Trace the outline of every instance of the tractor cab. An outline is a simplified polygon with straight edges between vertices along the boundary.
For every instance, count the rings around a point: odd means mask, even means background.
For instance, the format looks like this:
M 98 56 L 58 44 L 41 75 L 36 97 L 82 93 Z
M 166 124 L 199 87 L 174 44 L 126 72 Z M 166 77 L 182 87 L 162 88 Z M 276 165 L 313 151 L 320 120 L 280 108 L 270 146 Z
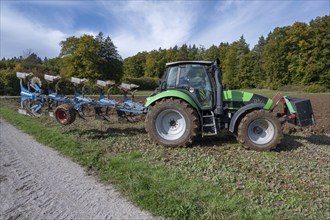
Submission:
M 183 61 L 179 62 L 167 63 L 167 69 L 162 79 L 160 89 L 161 92 L 171 90 L 180 91 L 186 94 L 192 98 L 197 105 L 198 105 L 199 109 L 206 110 L 212 109 L 214 105 L 214 91 L 213 87 L 212 78 L 210 75 L 210 69 L 213 63 L 214 62 L 202 61 Z

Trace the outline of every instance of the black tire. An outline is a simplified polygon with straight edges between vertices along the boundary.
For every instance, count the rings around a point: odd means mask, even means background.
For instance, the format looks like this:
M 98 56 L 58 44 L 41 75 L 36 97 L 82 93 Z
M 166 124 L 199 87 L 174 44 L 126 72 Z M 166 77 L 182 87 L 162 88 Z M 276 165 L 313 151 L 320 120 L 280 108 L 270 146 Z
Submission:
M 75 121 L 76 117 L 76 112 L 72 105 L 66 103 L 59 106 L 55 109 L 54 114 L 55 117 L 58 122 L 63 125 L 67 125 L 71 124 Z
M 272 149 L 275 149 L 277 145 L 282 141 L 283 135 L 281 128 L 281 124 L 279 120 L 273 115 L 269 112 L 264 110 L 255 110 L 245 115 L 240 122 L 238 126 L 237 138 L 240 144 L 245 148 L 254 150 L 259 151 L 268 151 Z
M 145 122 L 145 126 L 150 138 L 156 143 L 167 147 L 182 146 L 186 146 L 192 143 L 198 132 L 199 126 L 199 119 L 197 114 L 195 110 L 187 103 L 179 99 L 169 98 L 171 99 L 163 99 L 155 104 L 147 114 Z

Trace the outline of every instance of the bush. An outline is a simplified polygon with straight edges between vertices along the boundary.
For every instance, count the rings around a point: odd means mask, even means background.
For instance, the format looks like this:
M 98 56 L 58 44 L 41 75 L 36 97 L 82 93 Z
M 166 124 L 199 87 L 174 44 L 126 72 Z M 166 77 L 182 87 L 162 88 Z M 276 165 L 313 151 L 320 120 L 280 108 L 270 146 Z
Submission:
M 57 90 L 58 94 L 67 95 L 73 95 L 74 93 L 74 87 L 72 83 L 68 80 L 69 79 L 63 78 L 57 82 L 53 84 L 50 85 L 50 87 L 54 92 L 56 87 Z
M 153 90 L 159 86 L 159 84 L 160 80 L 158 78 L 144 77 L 136 78 L 132 77 L 128 77 L 124 79 L 125 84 L 126 83 L 130 83 L 135 84 L 140 86 L 139 89 L 142 90 Z
M 19 80 L 16 76 L 16 72 L 12 70 L 6 69 L 8 70 L 0 70 L 0 95 L 20 95 L 20 87 Z
M 305 89 L 306 92 L 313 93 L 320 93 L 327 92 L 328 90 L 324 85 L 314 84 L 307 86 Z

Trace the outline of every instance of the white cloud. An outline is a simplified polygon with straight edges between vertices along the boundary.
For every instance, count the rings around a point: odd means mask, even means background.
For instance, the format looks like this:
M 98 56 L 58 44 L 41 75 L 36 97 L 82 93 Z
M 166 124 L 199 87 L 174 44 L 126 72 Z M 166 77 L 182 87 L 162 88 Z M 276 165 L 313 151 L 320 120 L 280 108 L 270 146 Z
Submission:
M 160 48 L 158 47 L 167 48 L 172 47 L 178 44 L 185 43 L 189 38 L 196 20 L 195 5 L 188 2 L 150 2 L 152 1 L 139 2 L 130 1 L 128 2 L 116 4 L 105 2 L 103 4 L 117 19 L 121 24 L 118 30 L 112 31 L 110 30 L 113 41 L 118 48 L 119 53 L 124 57 L 130 56 L 142 51 L 146 51 Z
M 209 25 L 202 32 L 191 39 L 191 43 L 201 44 L 207 47 L 211 46 L 213 44 L 217 45 L 221 42 L 231 42 L 239 40 L 239 39 L 242 34 L 251 48 L 258 43 L 259 36 L 266 36 L 277 27 L 281 27 L 294 24 L 292 23 L 299 21 L 308 23 L 309 21 L 317 16 L 322 16 L 328 13 L 325 7 L 330 5 L 325 1 L 220 1 L 215 8 L 217 12 L 209 20 Z
M 77 30 L 73 30 L 69 32 L 65 32 L 59 29 L 50 27 L 50 22 L 45 20 L 39 20 L 33 16 L 26 16 L 26 14 L 18 12 L 18 11 L 8 5 L 1 3 L 1 16 L 0 22 L 1 27 L 0 58 L 6 57 L 7 58 L 22 56 L 25 51 L 30 49 L 42 58 L 44 57 L 53 58 L 58 56 L 61 48 L 59 44 L 68 37 L 75 36 L 81 36 L 85 34 L 96 36 L 97 33 L 86 28 Z M 60 25 L 65 31 L 73 24 L 73 17 L 68 16 L 67 12 L 55 12 L 58 15 L 55 22 L 57 27 Z M 62 4 L 53 3 L 60 7 Z M 45 13 L 44 16 L 48 16 Z
M 192 37 L 192 42 L 199 43 L 207 47 L 211 46 L 213 44 L 217 45 L 222 42 L 228 42 L 230 43 L 239 39 L 243 34 L 248 43 L 256 44 L 259 36 L 261 36 L 260 31 L 265 27 L 259 27 L 260 23 L 265 15 L 266 11 L 274 7 L 274 5 L 278 5 L 278 3 L 270 2 L 251 1 L 247 2 L 241 1 L 231 1 L 225 2 L 221 1 L 215 8 L 216 12 L 214 16 L 210 18 L 209 22 L 209 26 L 205 27 L 205 29 L 193 38 Z
M 254 46 L 261 35 L 265 36 L 276 27 L 292 24 L 296 21 L 308 22 L 317 16 L 322 16 L 329 13 L 328 9 L 329 3 L 325 1 L 241 1 L 231 0 L 229 1 L 30 1 L 1 1 L 1 39 L 0 58 L 5 57 L 21 56 L 24 50 L 31 49 L 41 57 L 55 57 L 59 55 L 60 49 L 59 43 L 71 36 L 80 36 L 84 34 L 96 35 L 98 31 L 102 31 L 105 35 L 109 35 L 123 58 L 134 55 L 139 52 L 161 48 L 168 48 L 176 45 L 181 46 L 183 43 L 201 45 L 208 47 L 213 44 L 217 45 L 222 42 L 230 42 L 238 40 L 242 34 L 250 45 Z
M 31 49 L 35 52 L 40 56 L 55 57 L 59 54 L 60 50 L 59 42 L 65 39 L 66 35 L 59 30 L 51 29 L 39 23 L 32 22 L 30 21 L 14 10 L 6 5 L 2 4 L 1 11 L 1 53 L 0 57 L 6 57 L 8 58 L 23 55 L 23 52 L 27 49 Z

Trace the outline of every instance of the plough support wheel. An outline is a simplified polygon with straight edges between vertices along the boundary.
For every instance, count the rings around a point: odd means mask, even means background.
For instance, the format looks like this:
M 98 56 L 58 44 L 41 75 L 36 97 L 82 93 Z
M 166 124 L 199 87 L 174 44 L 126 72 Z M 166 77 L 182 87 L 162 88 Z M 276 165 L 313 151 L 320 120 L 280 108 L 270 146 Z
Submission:
M 63 125 L 68 125 L 74 122 L 76 118 L 76 111 L 73 107 L 72 105 L 68 104 L 62 104 L 55 109 L 54 114 L 55 117 L 58 122 Z

